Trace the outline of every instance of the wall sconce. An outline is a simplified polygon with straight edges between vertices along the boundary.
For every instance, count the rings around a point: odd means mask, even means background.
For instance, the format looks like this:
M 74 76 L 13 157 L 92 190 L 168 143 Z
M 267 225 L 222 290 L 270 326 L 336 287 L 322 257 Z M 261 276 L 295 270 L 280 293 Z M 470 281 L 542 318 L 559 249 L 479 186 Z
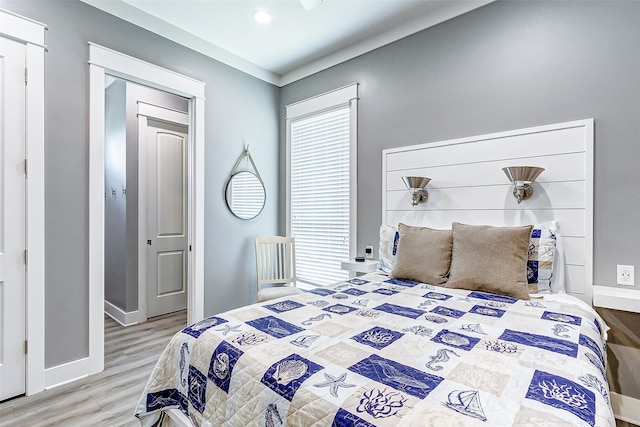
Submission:
M 412 198 L 412 206 L 416 206 L 420 203 L 426 202 L 428 195 L 427 191 L 423 188 L 429 183 L 431 179 L 425 177 L 407 176 L 403 176 L 402 179 L 409 190 L 411 194 Z
M 528 166 L 513 166 L 511 167 L 506 167 L 502 168 L 503 171 L 514 185 L 513 195 L 517 200 L 518 204 L 523 200 L 529 199 L 533 193 L 533 189 L 531 185 L 540 174 L 545 170 L 544 168 Z

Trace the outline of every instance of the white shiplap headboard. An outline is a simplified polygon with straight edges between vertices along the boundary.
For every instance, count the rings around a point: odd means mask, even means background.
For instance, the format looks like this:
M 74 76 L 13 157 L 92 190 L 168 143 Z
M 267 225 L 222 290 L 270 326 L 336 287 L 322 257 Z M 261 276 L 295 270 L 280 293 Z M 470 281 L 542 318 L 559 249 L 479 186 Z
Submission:
M 537 224 L 557 219 L 564 249 L 565 263 L 565 291 L 591 304 L 593 276 L 593 150 L 594 124 L 593 119 L 583 120 L 445 141 L 383 150 L 382 224 L 396 225 L 400 222 L 408 224 L 449 230 L 452 222 L 506 226 Z M 518 205 L 512 194 L 513 187 L 502 170 L 506 166 L 538 166 L 546 169 L 533 184 L 534 196 Z M 411 206 L 410 195 L 401 178 L 408 175 L 424 176 L 432 179 L 427 188 L 429 195 L 428 201 L 415 207 Z

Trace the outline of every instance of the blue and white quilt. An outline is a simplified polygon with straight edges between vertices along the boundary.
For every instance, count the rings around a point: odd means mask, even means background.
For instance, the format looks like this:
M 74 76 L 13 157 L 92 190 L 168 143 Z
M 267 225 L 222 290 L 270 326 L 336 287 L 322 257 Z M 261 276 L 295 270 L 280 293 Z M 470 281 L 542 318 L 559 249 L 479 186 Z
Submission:
M 156 365 L 135 412 L 145 426 L 160 425 L 164 408 L 180 408 L 196 426 L 233 427 L 264 426 L 512 426 L 615 426 L 605 371 L 604 324 L 590 308 L 547 299 L 526 301 L 474 291 L 447 289 L 419 283 L 393 280 L 381 275 L 370 275 L 301 294 L 245 307 L 207 318 L 176 333 Z

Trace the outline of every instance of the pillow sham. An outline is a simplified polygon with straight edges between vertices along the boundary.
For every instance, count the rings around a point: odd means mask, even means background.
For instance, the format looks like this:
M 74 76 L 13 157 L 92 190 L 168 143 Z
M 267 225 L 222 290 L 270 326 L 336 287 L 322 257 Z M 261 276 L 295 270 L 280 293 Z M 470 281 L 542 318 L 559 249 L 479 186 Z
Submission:
M 391 273 L 391 278 L 406 279 L 436 285 L 446 283 L 451 261 L 453 239 L 451 230 L 437 230 L 426 227 L 419 227 L 409 226 L 401 223 L 398 227 L 399 239 L 396 257 Z
M 379 249 L 378 254 L 379 258 L 378 265 L 378 269 L 387 273 L 391 273 L 396 257 L 397 247 L 399 240 L 399 234 L 397 228 L 387 225 L 381 225 L 379 233 Z
M 528 254 L 527 271 L 528 285 L 530 294 L 541 293 L 553 293 L 551 283 L 554 270 L 554 260 L 556 256 L 556 248 L 557 234 L 556 236 L 557 224 L 554 220 L 553 221 L 534 226 L 531 235 Z
M 527 264 L 532 225 L 517 227 L 495 227 L 484 225 L 468 225 L 454 222 L 452 226 L 453 232 L 453 243 L 451 267 L 449 279 L 444 286 L 448 288 L 458 288 L 481 291 L 510 296 L 520 299 L 529 299 L 529 293 L 527 285 Z

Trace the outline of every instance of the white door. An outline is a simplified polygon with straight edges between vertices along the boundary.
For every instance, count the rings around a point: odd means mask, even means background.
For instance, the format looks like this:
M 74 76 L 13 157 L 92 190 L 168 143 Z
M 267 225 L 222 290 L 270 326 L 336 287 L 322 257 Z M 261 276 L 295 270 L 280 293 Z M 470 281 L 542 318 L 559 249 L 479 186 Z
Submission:
M 186 309 L 187 305 L 188 234 L 187 191 L 187 164 L 188 130 L 185 126 L 153 120 L 148 118 L 146 128 L 147 154 L 147 276 L 147 318 Z
M 25 393 L 25 252 L 25 219 L 26 215 L 25 194 L 26 183 L 25 178 L 25 46 L 15 41 L 0 37 L 0 400 Z

